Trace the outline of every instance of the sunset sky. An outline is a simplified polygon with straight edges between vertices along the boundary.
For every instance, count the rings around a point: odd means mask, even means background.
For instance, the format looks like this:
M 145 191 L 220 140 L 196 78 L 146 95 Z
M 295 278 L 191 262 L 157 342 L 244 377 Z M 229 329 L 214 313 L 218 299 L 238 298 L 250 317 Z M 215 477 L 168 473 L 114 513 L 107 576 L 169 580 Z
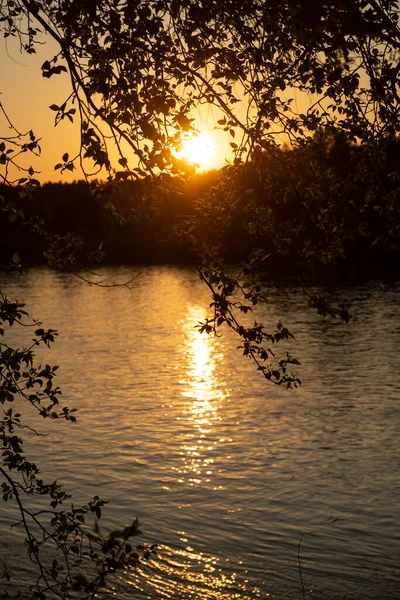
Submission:
M 68 152 L 70 157 L 75 156 L 79 149 L 79 129 L 77 121 L 73 124 L 66 120 L 54 128 L 54 112 L 49 109 L 49 105 L 54 103 L 58 105 L 63 103 L 70 91 L 68 74 L 64 73 L 48 79 L 41 77 L 41 65 L 55 54 L 57 50 L 55 43 L 47 39 L 43 46 L 37 46 L 37 55 L 21 54 L 16 39 L 1 39 L 0 54 L 1 93 L 0 100 L 14 125 L 21 132 L 33 130 L 36 136 L 41 139 L 40 144 L 42 152 L 41 158 L 28 153 L 22 165 L 27 168 L 31 166 L 40 173 L 34 176 L 42 182 L 53 180 L 69 181 L 81 178 L 82 174 L 77 169 L 73 172 L 66 171 L 62 174 L 54 171 L 54 165 L 60 161 L 64 152 Z M 221 168 L 225 163 L 227 158 L 232 158 L 230 143 L 231 139 L 227 133 L 216 129 L 214 124 L 221 116 L 212 106 L 201 108 L 196 116 L 196 125 L 201 133 L 200 138 L 182 150 L 182 155 L 194 162 L 198 162 L 202 169 Z M 0 135 L 9 135 L 3 115 L 0 119 Z M 24 176 L 23 172 L 15 174 L 15 177 Z

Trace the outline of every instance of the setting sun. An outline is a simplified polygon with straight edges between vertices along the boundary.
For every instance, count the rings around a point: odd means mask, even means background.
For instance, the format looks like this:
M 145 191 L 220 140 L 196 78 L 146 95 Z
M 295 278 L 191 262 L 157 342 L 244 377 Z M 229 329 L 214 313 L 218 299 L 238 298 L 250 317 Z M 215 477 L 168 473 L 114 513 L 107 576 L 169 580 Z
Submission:
M 183 143 L 182 148 L 178 154 L 179 158 L 183 158 L 203 170 L 208 169 L 212 167 L 215 154 L 215 146 L 209 135 L 202 133 L 194 137 L 194 136 Z

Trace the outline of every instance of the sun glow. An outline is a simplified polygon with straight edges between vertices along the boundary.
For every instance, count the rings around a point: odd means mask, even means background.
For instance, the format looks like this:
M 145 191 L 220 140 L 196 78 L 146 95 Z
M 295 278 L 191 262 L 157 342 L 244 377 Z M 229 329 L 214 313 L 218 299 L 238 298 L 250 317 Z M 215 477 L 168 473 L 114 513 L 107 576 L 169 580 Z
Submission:
M 199 169 L 204 170 L 212 168 L 215 156 L 215 145 L 210 136 L 204 133 L 200 133 L 199 135 L 192 137 L 183 143 L 182 148 L 178 154 L 178 158 L 183 158 Z

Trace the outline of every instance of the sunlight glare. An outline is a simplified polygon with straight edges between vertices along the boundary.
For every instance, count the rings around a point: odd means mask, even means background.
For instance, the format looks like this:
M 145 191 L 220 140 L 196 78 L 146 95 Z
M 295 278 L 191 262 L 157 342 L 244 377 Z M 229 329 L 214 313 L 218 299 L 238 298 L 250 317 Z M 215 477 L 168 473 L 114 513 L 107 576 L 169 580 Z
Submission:
M 186 401 L 184 413 L 187 420 L 193 427 L 187 431 L 181 445 L 182 464 L 178 471 L 182 483 L 185 479 L 189 486 L 200 485 L 212 485 L 211 481 L 214 469 L 214 452 L 216 445 L 226 440 L 215 439 L 214 423 L 222 418 L 219 413 L 222 403 L 229 395 L 224 385 L 216 373 L 217 361 L 223 361 L 223 356 L 215 352 L 213 336 L 202 334 L 194 327 L 194 323 L 203 320 L 206 316 L 206 311 L 200 305 L 189 306 L 187 318 L 182 323 L 186 338 L 184 353 L 186 360 L 186 375 L 180 382 L 184 387 L 181 393 Z
M 201 133 L 196 137 L 194 136 L 184 142 L 182 148 L 178 154 L 179 157 L 187 160 L 187 161 L 203 170 L 212 168 L 215 155 L 215 147 L 210 137 L 206 133 Z

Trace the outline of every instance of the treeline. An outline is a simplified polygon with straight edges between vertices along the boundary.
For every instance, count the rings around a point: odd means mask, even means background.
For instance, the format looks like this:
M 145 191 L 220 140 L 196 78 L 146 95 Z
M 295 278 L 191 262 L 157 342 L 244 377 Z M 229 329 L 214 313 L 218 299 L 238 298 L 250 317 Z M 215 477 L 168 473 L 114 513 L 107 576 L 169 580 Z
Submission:
M 232 168 L 209 193 L 204 207 L 205 237 L 207 228 L 215 233 L 212 243 L 219 243 L 228 250 L 228 258 L 233 261 L 242 259 L 259 247 L 270 256 L 267 263 L 273 271 L 296 274 L 315 272 L 321 274 L 350 276 L 400 270 L 400 144 L 397 138 L 383 139 L 370 145 L 358 145 L 350 142 L 341 132 L 319 130 L 311 140 L 306 140 L 294 149 L 264 151 L 254 155 L 245 168 Z
M 69 184 L 47 183 L 21 199 L 18 190 L 2 187 L 0 194 L 17 209 L 22 208 L 32 221 L 37 214 L 44 229 L 66 239 L 83 238 L 82 258 L 101 255 L 103 262 L 110 264 L 143 263 L 188 263 L 193 256 L 178 234 L 190 224 L 190 234 L 195 246 L 218 247 L 228 261 L 235 262 L 245 259 L 257 248 L 271 256 L 265 264 L 274 271 L 294 274 L 307 270 L 320 270 L 349 275 L 380 270 L 398 270 L 400 243 L 400 146 L 397 139 L 385 140 L 371 147 L 352 144 L 342 135 L 319 130 L 313 138 L 292 149 L 285 148 L 255 153 L 247 164 L 240 164 L 183 179 L 165 175 L 152 180 L 125 181 L 103 184 L 80 181 Z M 44 261 L 45 243 L 33 226 L 20 225 L 17 213 L 10 222 L 10 213 L 4 212 L 0 217 L 0 261 L 7 263 L 17 251 L 24 262 L 39 263 Z
M 78 181 L 70 183 L 50 182 L 26 192 L 6 186 L 0 187 L 0 194 L 8 208 L 0 213 L 0 263 L 8 264 L 17 251 L 23 263 L 39 264 L 47 262 L 48 233 L 56 238 L 59 244 L 81 245 L 80 259 L 87 263 L 87 256 L 101 255 L 102 262 L 106 264 L 157 263 L 165 262 L 178 263 L 188 261 L 187 255 L 175 234 L 176 229 L 195 214 L 195 199 L 202 195 L 219 176 L 216 171 L 205 175 L 196 175 L 189 181 L 165 176 L 160 179 L 136 181 L 120 181 L 109 183 Z M 19 219 L 18 210 L 23 210 L 23 217 Z

